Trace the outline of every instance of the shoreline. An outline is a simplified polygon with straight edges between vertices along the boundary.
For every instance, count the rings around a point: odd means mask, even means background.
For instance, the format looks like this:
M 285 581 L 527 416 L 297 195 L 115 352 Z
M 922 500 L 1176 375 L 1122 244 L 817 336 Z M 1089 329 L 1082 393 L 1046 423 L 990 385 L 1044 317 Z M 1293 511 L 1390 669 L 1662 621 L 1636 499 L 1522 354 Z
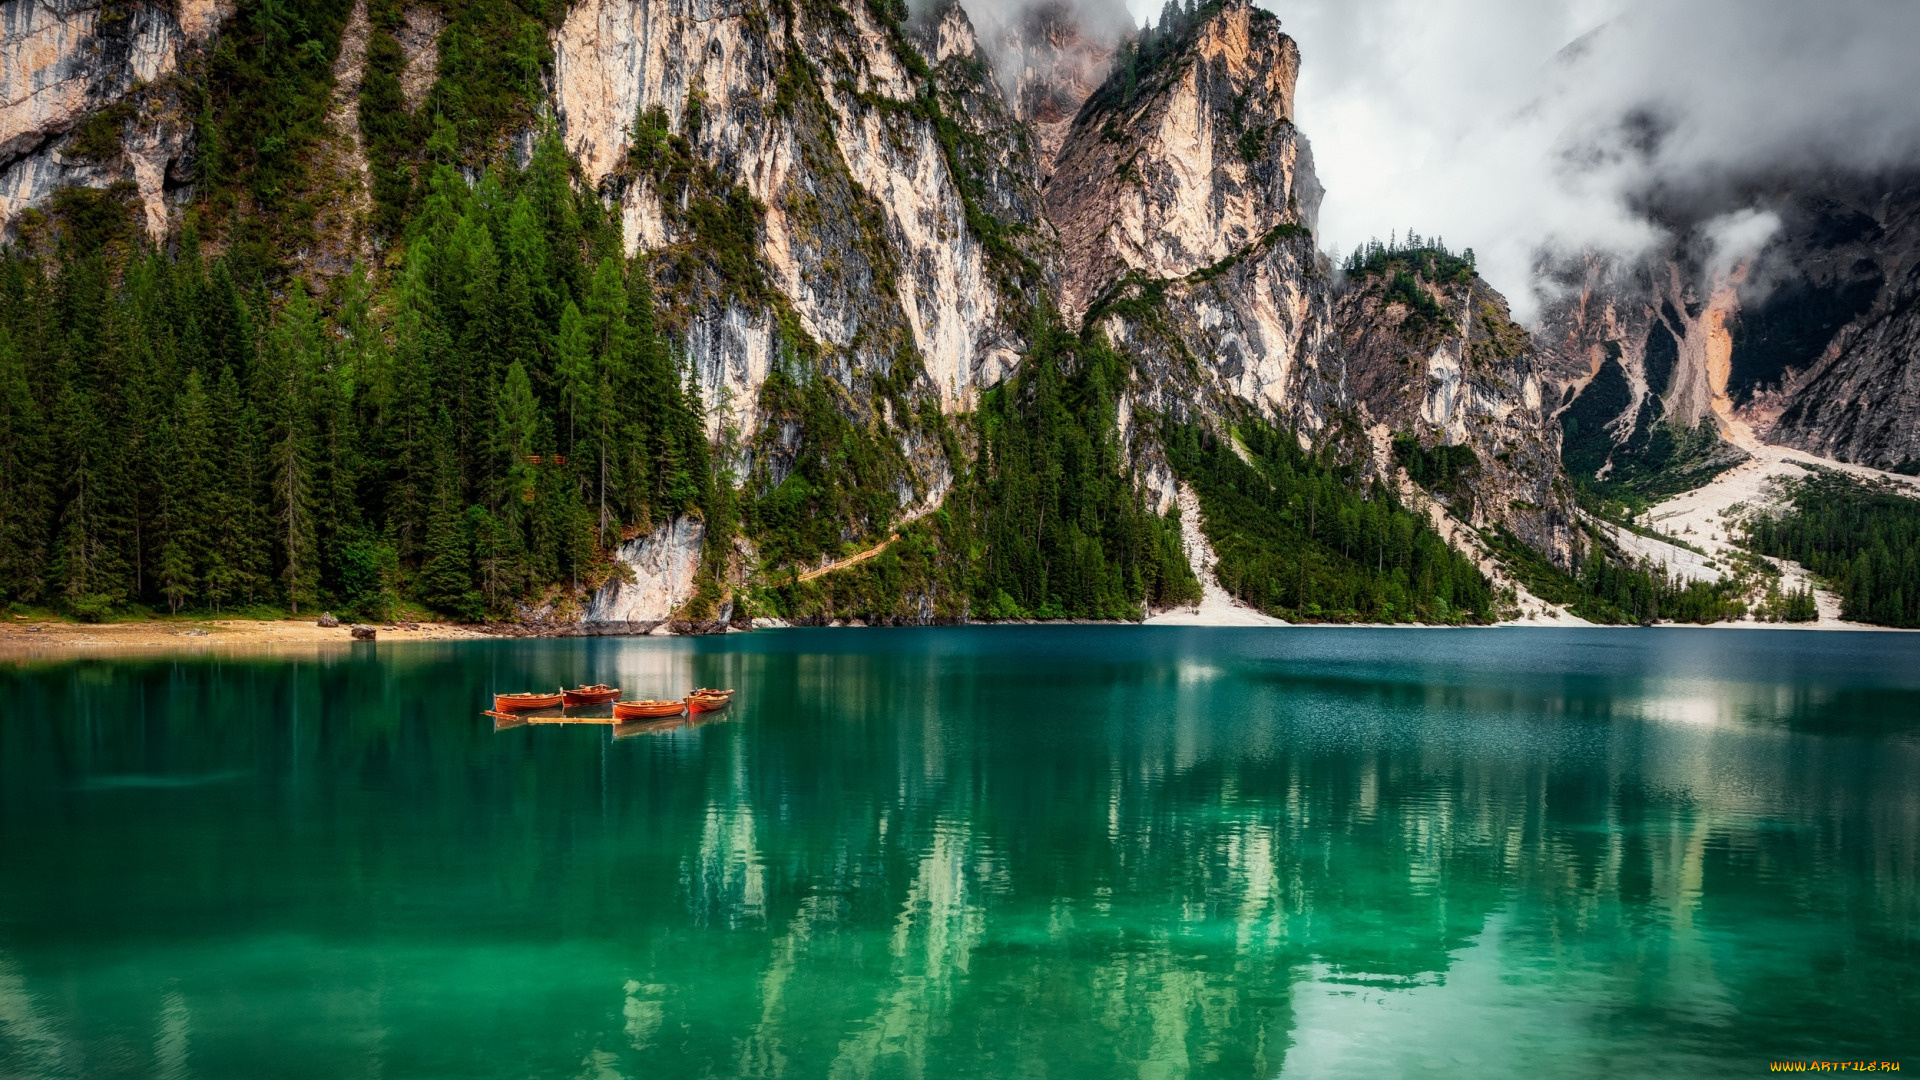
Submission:
M 0 624 L 0 658 L 34 658 L 138 652 L 202 652 L 246 649 L 324 651 L 355 646 L 348 627 L 324 628 L 309 620 L 231 620 L 165 621 L 90 624 L 51 620 Z M 1327 629 L 1468 630 L 1485 629 L 1586 629 L 1633 630 L 1653 628 L 1708 630 L 1916 633 L 1920 630 L 1824 620 L 1814 623 L 1767 623 L 1748 619 L 1708 624 L 1661 622 L 1652 626 L 1592 624 L 1579 625 L 1522 619 L 1487 624 L 1361 623 L 1290 623 L 1265 617 L 1255 623 L 1242 611 L 1174 610 L 1140 621 L 1075 620 L 959 623 L 965 626 L 1072 626 L 1093 625 L 1174 628 L 1269 628 L 1277 631 Z M 701 636 L 664 633 L 502 633 L 495 629 L 444 623 L 415 623 L 412 629 L 380 627 L 375 644 L 583 637 Z M 873 627 L 828 624 L 816 627 L 763 626 L 756 629 L 868 629 Z

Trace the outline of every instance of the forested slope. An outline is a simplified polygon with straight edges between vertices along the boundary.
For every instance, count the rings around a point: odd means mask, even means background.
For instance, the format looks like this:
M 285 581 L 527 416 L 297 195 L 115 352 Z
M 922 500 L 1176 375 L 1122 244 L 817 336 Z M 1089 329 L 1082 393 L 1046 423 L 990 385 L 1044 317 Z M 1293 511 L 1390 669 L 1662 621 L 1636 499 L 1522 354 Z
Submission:
M 1337 307 L 1346 285 L 1311 240 L 1319 188 L 1291 112 L 1297 51 L 1271 18 L 1234 0 L 1169 12 L 1074 124 L 1055 160 L 1043 161 L 956 5 L 909 18 L 897 4 L 778 3 L 702 18 L 670 0 L 371 0 L 288 5 L 252 0 L 181 56 L 164 89 L 193 138 L 159 204 L 107 166 L 11 215 L 0 270 L 0 603 L 98 618 L 131 611 L 337 610 L 376 617 L 407 606 L 458 618 L 568 623 L 649 570 L 663 545 L 692 544 L 690 578 L 654 585 L 649 618 L 711 628 L 757 615 L 898 622 L 980 618 L 1131 618 L 1199 596 L 1173 508 L 1178 484 L 1195 487 L 1233 593 L 1288 618 L 1484 621 L 1499 605 L 1489 582 L 1394 496 L 1388 424 L 1424 453 L 1481 459 L 1502 493 L 1469 509 L 1480 524 L 1510 523 L 1554 561 L 1568 560 L 1549 434 L 1502 304 L 1476 280 Z M 137 108 L 88 127 L 93 154 L 130 168 L 148 116 Z M 1358 348 L 1367 320 L 1384 320 L 1389 342 L 1407 320 L 1441 329 L 1413 344 Z M 1106 248 L 1106 223 L 1138 211 L 1160 240 Z M 1177 163 L 1197 145 L 1220 157 L 1201 189 Z M 877 556 L 821 576 L 813 570 L 878 546 Z M 1403 365 L 1409 386 L 1376 375 L 1379 364 Z

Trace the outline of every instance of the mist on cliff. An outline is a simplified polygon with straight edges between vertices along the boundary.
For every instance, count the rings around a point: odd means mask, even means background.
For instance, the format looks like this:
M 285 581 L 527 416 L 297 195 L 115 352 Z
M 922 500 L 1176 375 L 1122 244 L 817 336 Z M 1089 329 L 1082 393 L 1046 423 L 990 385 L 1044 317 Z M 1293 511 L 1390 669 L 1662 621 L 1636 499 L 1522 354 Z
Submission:
M 1910 0 L 1663 0 L 1257 0 L 1277 13 L 1303 50 L 1295 119 L 1310 139 L 1327 194 L 1321 217 L 1321 245 L 1336 252 L 1410 228 L 1475 251 L 1483 274 L 1527 317 L 1536 305 L 1531 274 L 1541 254 L 1593 248 L 1631 254 L 1663 239 L 1665 229 L 1691 213 L 1728 258 L 1732 245 L 1758 246 L 1769 234 L 1767 218 L 1742 205 L 1742 191 L 1770 179 L 1827 171 L 1873 172 L 1920 160 L 1920 67 L 1910 52 L 1920 37 L 1920 4 Z M 1135 15 L 1147 17 L 1148 0 L 1136 0 Z

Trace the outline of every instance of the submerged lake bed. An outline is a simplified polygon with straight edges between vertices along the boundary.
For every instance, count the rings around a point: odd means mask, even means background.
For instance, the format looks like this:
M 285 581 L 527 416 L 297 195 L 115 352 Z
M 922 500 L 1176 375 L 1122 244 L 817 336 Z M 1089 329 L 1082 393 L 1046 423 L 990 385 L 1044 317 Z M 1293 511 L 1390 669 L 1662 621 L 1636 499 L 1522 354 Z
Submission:
M 719 637 L 383 643 L 298 659 L 249 654 L 83 658 L 0 667 L 0 1076 L 1000 1077 L 1483 1076 L 1753 1075 L 1777 1060 L 1920 1061 L 1920 639 L 1911 635 L 1697 630 L 1026 627 L 781 631 Z M 589 724 L 494 728 L 491 694 L 592 682 L 620 685 L 624 697 L 679 697 L 698 685 L 736 688 L 733 707 L 702 722 L 627 733 Z

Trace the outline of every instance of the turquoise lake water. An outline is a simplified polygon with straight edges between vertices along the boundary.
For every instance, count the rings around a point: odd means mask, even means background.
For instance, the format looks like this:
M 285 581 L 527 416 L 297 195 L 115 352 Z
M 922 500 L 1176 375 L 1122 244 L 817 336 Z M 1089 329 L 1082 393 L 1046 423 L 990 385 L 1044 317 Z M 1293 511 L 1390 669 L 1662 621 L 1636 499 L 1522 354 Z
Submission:
M 326 655 L 91 659 L 0 665 L 0 1077 L 867 1077 L 1756 1076 L 1773 1060 L 1920 1060 L 1920 635 L 1696 630 L 1241 630 L 1096 627 L 772 631 L 720 638 L 384 643 Z M 481 712 L 492 692 L 605 680 L 636 696 L 678 696 L 696 684 L 737 687 L 737 705 L 710 723 L 619 737 L 608 727 L 535 725 L 499 730 Z

